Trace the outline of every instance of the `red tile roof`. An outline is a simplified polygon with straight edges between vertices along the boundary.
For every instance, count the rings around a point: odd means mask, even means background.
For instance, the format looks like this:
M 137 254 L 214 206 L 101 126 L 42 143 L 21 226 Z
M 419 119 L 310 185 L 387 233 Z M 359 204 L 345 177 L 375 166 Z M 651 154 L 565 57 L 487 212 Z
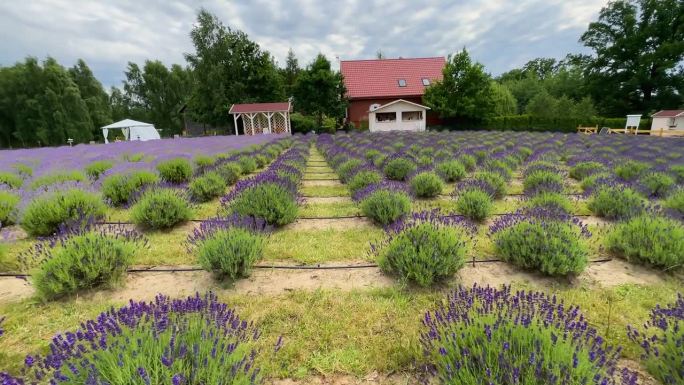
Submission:
M 652 117 L 671 117 L 684 116 L 684 110 L 662 110 L 652 115 Z
M 277 102 L 275 103 L 260 103 L 238 104 L 234 104 L 230 107 L 229 113 L 244 113 L 267 112 L 275 112 L 290 111 L 290 102 Z
M 422 96 L 425 88 L 422 78 L 430 79 L 430 83 L 442 79 L 442 71 L 445 65 L 445 57 L 389 59 L 367 60 L 357 60 L 341 61 L 340 70 L 344 78 L 348 98 L 352 99 L 361 98 L 372 98 L 395 97 Z M 405 87 L 399 87 L 399 79 L 403 79 L 407 82 Z

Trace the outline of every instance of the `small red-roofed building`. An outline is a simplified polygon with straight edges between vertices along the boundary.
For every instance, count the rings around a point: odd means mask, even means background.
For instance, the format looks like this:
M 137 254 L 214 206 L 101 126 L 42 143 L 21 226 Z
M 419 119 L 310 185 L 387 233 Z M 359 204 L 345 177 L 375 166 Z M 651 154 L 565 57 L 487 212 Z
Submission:
M 665 129 L 668 130 L 677 129 L 684 130 L 684 110 L 662 110 L 652 115 L 652 125 L 651 130 Z
M 233 115 L 234 121 L 235 135 L 238 135 L 239 129 L 238 121 L 242 120 L 243 133 L 246 135 L 269 134 L 273 133 L 276 134 L 291 133 L 291 127 L 290 116 L 291 106 L 290 102 L 274 102 L 270 103 L 261 103 L 233 104 L 229 110 L 229 114 Z
M 446 62 L 444 57 L 431 57 L 429 58 L 413 58 L 358 60 L 344 60 L 340 62 L 340 70 L 343 76 L 349 102 L 347 113 L 347 121 L 358 127 L 366 125 L 373 131 L 404 130 L 424 130 L 426 126 L 440 124 L 440 118 L 424 106 L 423 97 L 426 87 L 442 79 L 442 72 Z

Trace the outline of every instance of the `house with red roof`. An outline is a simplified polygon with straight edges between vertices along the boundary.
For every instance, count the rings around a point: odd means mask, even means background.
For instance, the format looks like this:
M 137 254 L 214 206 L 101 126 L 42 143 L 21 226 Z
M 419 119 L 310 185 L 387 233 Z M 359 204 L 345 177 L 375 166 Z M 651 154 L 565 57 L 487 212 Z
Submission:
M 346 119 L 357 127 L 361 127 L 367 124 L 371 131 L 404 130 L 424 130 L 427 125 L 440 123 L 439 117 L 424 106 L 423 97 L 426 88 L 434 82 L 442 79 L 442 71 L 446 62 L 444 57 L 432 57 L 428 58 L 410 58 L 363 60 L 344 60 L 340 62 L 340 70 L 343 76 L 349 102 Z
M 684 110 L 662 110 L 652 115 L 652 122 L 651 131 L 654 132 L 658 130 L 684 130 Z

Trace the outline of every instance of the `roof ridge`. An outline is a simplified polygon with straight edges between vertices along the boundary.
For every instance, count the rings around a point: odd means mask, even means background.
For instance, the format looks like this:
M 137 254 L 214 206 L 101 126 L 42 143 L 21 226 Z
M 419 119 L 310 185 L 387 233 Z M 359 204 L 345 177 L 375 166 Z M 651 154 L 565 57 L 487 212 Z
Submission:
M 358 59 L 340 60 L 340 63 L 345 62 L 353 62 L 374 61 L 401 61 L 410 60 L 431 59 L 444 59 L 446 60 L 444 56 L 432 56 L 430 57 L 422 57 L 400 58 L 394 58 L 372 59 Z

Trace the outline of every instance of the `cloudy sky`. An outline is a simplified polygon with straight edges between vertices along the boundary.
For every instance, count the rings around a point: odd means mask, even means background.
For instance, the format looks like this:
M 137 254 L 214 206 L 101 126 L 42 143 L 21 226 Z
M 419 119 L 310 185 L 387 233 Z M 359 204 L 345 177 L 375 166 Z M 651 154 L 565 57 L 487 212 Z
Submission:
M 569 52 L 585 52 L 578 42 L 579 37 L 605 4 L 604 0 L 441 0 L 410 1 L 406 0 L 189 0 L 2 0 L 0 7 L 0 65 L 11 65 L 29 55 L 41 58 L 50 55 L 69 67 L 79 58 L 84 58 L 105 86 L 120 85 L 127 61 L 142 62 L 146 59 L 158 59 L 168 64 L 184 63 L 183 54 L 192 50 L 189 34 L 198 9 L 203 7 L 218 15 L 226 25 L 243 30 L 282 63 L 290 47 L 294 50 L 302 65 L 308 62 L 320 51 L 334 62 L 336 57 L 343 59 L 373 58 L 380 49 L 386 57 L 413 57 L 447 55 L 464 47 L 494 75 L 518 66 L 535 57 L 551 57 L 562 58 Z

